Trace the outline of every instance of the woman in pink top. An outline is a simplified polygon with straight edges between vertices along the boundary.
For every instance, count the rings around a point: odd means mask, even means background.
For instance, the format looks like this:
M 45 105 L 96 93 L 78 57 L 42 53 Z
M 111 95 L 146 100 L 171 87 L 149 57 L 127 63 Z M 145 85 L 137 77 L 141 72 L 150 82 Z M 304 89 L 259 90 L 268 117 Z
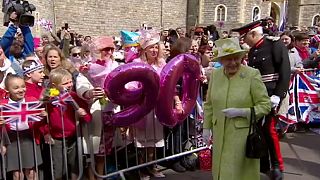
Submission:
M 89 135 L 92 135 L 92 140 L 94 145 L 93 149 L 95 156 L 95 161 L 96 169 L 97 173 L 102 175 L 104 173 L 105 163 L 105 154 L 109 159 L 109 156 L 113 156 L 112 151 L 112 147 L 115 129 L 111 124 L 103 124 L 102 118 L 102 114 L 113 114 L 117 106 L 111 102 L 105 103 L 108 101 L 105 95 L 104 97 L 96 98 L 94 99 L 90 109 L 90 113 L 92 114 L 93 120 L 90 124 L 86 124 L 91 128 L 91 134 L 87 131 L 88 127 L 83 127 L 83 133 L 84 153 L 89 154 L 88 148 L 90 147 L 89 140 Z M 100 59 L 97 60 L 88 64 L 87 76 L 90 81 L 94 87 L 95 90 L 99 91 L 103 91 L 104 82 L 108 74 L 113 70 L 120 65 L 113 58 L 113 53 L 115 48 L 114 41 L 112 37 L 102 36 L 104 37 L 99 37 L 93 42 L 95 49 L 99 51 L 100 55 Z M 96 179 L 94 174 L 88 167 L 89 180 Z M 101 138 L 102 133 L 104 137 Z
M 135 145 L 139 150 L 141 156 L 139 158 L 140 163 L 144 162 L 147 156 L 147 161 L 151 161 L 155 159 L 154 152 L 155 152 L 155 148 L 164 147 L 164 143 L 163 126 L 159 122 L 156 117 L 154 110 L 153 110 L 148 114 L 141 120 L 137 123 L 133 125 L 132 132 L 133 136 L 134 134 Z M 140 58 L 134 60 L 134 62 L 144 62 L 152 66 L 158 73 L 160 75 L 162 69 L 166 63 L 162 56 L 163 55 L 162 50 L 160 44 L 160 38 L 159 33 L 152 30 L 148 31 L 141 31 L 140 42 L 141 50 L 140 54 Z M 140 179 L 151 179 L 147 174 L 151 174 L 155 177 L 166 177 L 163 173 L 158 171 L 154 165 L 146 168 L 146 172 L 142 170 L 140 172 Z

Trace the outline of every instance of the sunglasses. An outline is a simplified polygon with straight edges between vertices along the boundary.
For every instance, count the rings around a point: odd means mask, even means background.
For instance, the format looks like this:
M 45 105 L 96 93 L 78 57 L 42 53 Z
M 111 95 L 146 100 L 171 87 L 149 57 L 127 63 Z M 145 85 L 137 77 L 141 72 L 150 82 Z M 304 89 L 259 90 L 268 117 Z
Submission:
M 81 54 L 79 53 L 73 53 L 72 56 L 74 57 L 81 56 Z
M 107 47 L 105 48 L 100 50 L 103 51 L 107 51 L 107 52 L 111 50 L 112 52 L 114 49 L 115 48 Z

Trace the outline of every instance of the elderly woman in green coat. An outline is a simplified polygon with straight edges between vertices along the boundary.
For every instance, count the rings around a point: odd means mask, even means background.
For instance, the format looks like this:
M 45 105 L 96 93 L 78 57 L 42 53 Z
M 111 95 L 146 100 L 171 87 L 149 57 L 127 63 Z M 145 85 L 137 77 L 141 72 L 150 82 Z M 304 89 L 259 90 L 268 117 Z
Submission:
M 265 86 L 262 81 L 259 71 L 249 67 L 241 65 L 241 59 L 245 56 L 246 51 L 240 48 L 238 39 L 234 38 L 229 38 L 215 41 L 218 51 L 218 56 L 216 57 L 224 67 L 213 71 L 211 75 L 207 97 L 204 107 L 204 111 L 205 115 L 203 136 L 205 141 L 209 141 L 212 132 L 213 152 L 213 180 L 255 180 L 260 179 L 259 166 L 259 159 L 251 159 L 246 157 L 245 152 L 245 146 L 250 124 L 250 108 L 254 107 L 257 119 L 267 115 L 271 109 L 271 103 Z

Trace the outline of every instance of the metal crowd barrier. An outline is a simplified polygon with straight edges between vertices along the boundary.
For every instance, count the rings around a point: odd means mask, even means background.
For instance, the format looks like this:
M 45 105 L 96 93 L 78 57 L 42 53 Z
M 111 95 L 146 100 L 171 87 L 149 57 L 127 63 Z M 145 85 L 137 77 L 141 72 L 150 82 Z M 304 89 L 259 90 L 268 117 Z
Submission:
M 112 152 L 111 155 L 104 154 L 104 173 L 100 174 L 97 172 L 93 144 L 93 136 L 91 132 L 90 124 L 86 127 L 89 134 L 89 140 L 87 144 L 89 152 L 85 156 L 83 147 L 82 124 L 81 122 L 77 121 L 77 155 L 77 160 L 79 167 L 79 173 L 77 179 L 85 179 L 85 170 L 90 169 L 97 178 L 106 179 L 119 178 L 126 180 L 125 173 L 135 171 L 152 165 L 159 164 L 163 167 L 166 162 L 192 154 L 207 149 L 207 146 L 201 142 L 202 121 L 196 107 L 193 117 L 189 116 L 182 125 L 175 127 L 176 133 L 173 133 L 172 129 L 166 128 L 167 133 L 164 133 L 164 147 L 156 148 L 154 145 L 153 149 L 154 158 L 151 161 L 147 156 L 147 150 L 142 156 L 139 149 L 135 144 L 135 135 L 137 128 L 133 126 L 127 129 L 125 138 L 120 133 L 120 127 L 113 127 L 114 133 Z M 49 162 L 50 166 L 50 169 L 45 168 L 37 163 L 37 151 L 35 139 L 33 139 L 33 148 L 35 164 L 35 169 L 37 176 L 33 179 L 55 179 L 54 174 L 52 147 L 51 143 L 49 146 L 49 159 L 43 157 L 43 161 Z M 68 172 L 63 179 L 72 179 L 70 175 L 70 170 L 68 166 L 66 139 L 62 138 L 63 148 L 63 167 L 66 172 Z M 6 171 L 6 159 L 5 154 L 1 153 L 1 166 L 2 164 L 1 170 L 2 180 L 11 179 L 12 174 Z M 19 135 L 19 131 L 17 131 L 18 145 L 20 172 L 23 173 L 21 157 L 20 153 L 25 150 L 20 148 Z M 165 131 L 153 124 L 154 140 L 154 144 L 156 143 L 156 131 Z M 3 140 L 5 126 L 2 125 L 1 148 L 4 144 Z M 192 143 L 192 148 L 185 149 L 184 145 Z M 201 99 L 203 99 L 202 88 L 201 88 L 200 92 Z M 51 175 L 44 174 L 51 171 Z M 62 123 L 62 127 L 64 130 L 64 123 Z M 104 138 L 103 133 L 100 138 Z M 110 161 L 110 157 L 115 159 Z M 129 134 L 130 132 L 132 136 L 130 138 Z M 144 161 L 141 162 L 141 157 Z M 153 119 L 154 122 L 158 120 Z M 91 166 L 87 166 L 88 163 Z

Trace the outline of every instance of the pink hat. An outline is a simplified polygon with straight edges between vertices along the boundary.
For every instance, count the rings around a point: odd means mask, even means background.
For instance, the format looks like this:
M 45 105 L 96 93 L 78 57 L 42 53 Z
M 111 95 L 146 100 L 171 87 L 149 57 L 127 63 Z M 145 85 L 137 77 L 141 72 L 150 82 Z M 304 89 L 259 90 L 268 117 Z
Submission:
M 114 41 L 112 37 L 104 36 L 100 37 L 98 37 L 98 38 L 94 40 L 94 45 L 95 45 L 97 50 L 101 50 L 108 47 L 111 48 L 115 48 Z
M 140 33 L 141 33 L 139 41 L 141 42 L 139 43 L 142 49 L 144 49 L 149 46 L 151 45 L 158 44 L 156 43 L 160 42 L 160 34 L 154 30 L 141 30 Z
M 34 37 L 33 42 L 34 40 L 34 47 L 36 48 L 40 46 L 41 39 L 38 37 Z

